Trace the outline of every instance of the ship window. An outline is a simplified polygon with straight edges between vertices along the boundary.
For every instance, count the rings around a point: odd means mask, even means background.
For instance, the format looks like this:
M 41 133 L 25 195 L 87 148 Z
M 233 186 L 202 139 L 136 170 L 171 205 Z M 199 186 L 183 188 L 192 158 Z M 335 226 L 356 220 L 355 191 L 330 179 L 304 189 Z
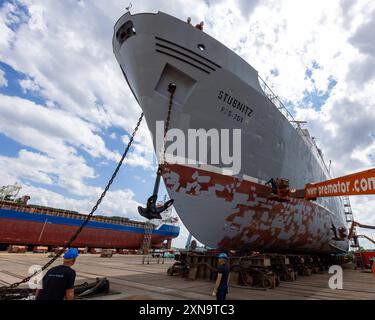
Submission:
M 120 45 L 126 41 L 127 39 L 136 34 L 136 30 L 135 29 L 132 21 L 127 21 L 124 25 L 120 27 L 116 34 L 116 37 Z

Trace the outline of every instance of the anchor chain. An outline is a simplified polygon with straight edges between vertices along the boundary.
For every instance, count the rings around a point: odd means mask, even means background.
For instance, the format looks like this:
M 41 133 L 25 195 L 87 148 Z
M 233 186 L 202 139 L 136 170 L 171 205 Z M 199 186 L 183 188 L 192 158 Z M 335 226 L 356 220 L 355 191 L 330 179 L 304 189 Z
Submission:
M 175 83 L 170 83 L 168 86 L 168 90 L 170 94 L 167 115 L 164 129 L 163 146 L 163 151 L 157 171 L 154 189 L 152 196 L 147 200 L 147 204 L 145 208 L 139 206 L 138 209 L 139 214 L 149 220 L 156 219 L 162 219 L 161 214 L 162 212 L 166 211 L 169 207 L 173 205 L 174 200 L 170 199 L 161 206 L 157 207 L 156 204 L 160 182 L 163 170 L 163 166 L 165 162 L 166 148 L 166 136 L 169 129 L 173 104 L 174 96 L 177 87 Z
M 105 188 L 98 200 L 91 210 L 89 214 L 65 246 L 60 250 L 56 254 L 52 259 L 45 264 L 42 268 L 31 275 L 18 282 L 13 283 L 7 287 L 0 287 L 0 301 L 3 295 L 13 289 L 18 287 L 18 286 L 27 282 L 50 266 L 53 263 L 64 253 L 65 249 L 69 248 L 87 224 L 95 212 L 98 208 L 112 184 L 118 173 L 127 155 L 144 116 L 144 113 L 141 113 L 136 126 L 131 136 L 127 146 L 117 166 Z M 28 288 L 24 290 L 29 290 Z
M 170 94 L 168 109 L 165 126 L 164 133 L 164 139 L 163 146 L 164 148 L 162 156 L 161 163 L 160 165 L 159 163 L 159 168 L 161 168 L 161 164 L 163 164 L 165 161 L 166 147 L 165 145 L 167 132 L 168 132 L 170 124 L 171 114 L 173 105 L 174 95 L 177 87 L 174 83 L 170 83 L 168 87 L 168 92 L 169 90 Z

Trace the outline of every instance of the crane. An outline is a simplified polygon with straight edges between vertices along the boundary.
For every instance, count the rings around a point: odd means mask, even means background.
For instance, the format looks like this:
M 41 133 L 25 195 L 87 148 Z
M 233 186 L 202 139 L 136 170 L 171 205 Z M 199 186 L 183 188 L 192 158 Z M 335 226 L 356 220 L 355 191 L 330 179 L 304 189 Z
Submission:
M 354 237 L 361 238 L 365 238 L 366 239 L 375 245 L 375 240 L 374 240 L 371 238 L 365 235 L 358 235 Z
M 289 180 L 284 178 L 271 179 L 267 184 L 271 183 L 273 192 L 269 197 L 281 201 L 287 201 L 291 198 L 303 198 L 307 200 L 315 200 L 321 197 L 349 196 L 354 195 L 366 195 L 375 194 L 375 168 L 332 179 L 316 183 L 309 183 L 305 185 L 304 189 L 289 189 Z
M 306 184 L 305 188 L 303 193 L 306 200 L 316 200 L 316 198 L 321 197 L 347 196 L 356 195 L 366 195 L 375 194 L 375 168 L 355 173 L 341 177 L 317 183 L 310 183 Z
M 353 221 L 351 227 L 349 231 L 348 238 L 350 239 L 354 236 L 355 236 L 354 232 L 354 228 L 357 227 L 368 229 L 372 229 L 375 230 L 375 226 L 366 225 L 359 223 L 355 221 Z M 364 236 L 362 236 L 366 238 L 368 237 Z M 359 237 L 358 235 L 357 237 Z
M 289 189 L 289 180 L 281 178 L 275 179 L 271 179 L 272 183 L 272 192 L 269 198 L 274 200 L 283 202 L 288 201 L 292 198 L 301 198 L 314 201 L 321 197 L 351 196 L 354 195 L 366 195 L 375 194 L 375 168 L 324 181 L 316 183 L 309 183 L 305 185 L 304 189 Z M 347 235 L 348 239 L 352 239 L 356 240 L 359 236 L 355 235 L 355 227 L 371 229 L 375 230 L 375 226 L 366 225 L 352 220 L 352 224 Z M 345 234 L 346 230 L 339 230 L 342 235 L 341 240 L 347 238 Z M 334 225 L 333 227 L 335 235 L 336 235 L 336 231 Z M 368 239 L 370 239 L 366 236 L 360 236 Z M 336 240 L 340 240 L 337 236 L 336 236 Z M 371 239 L 370 241 L 374 243 Z
M 304 198 L 307 200 L 315 200 L 319 197 L 349 196 L 354 195 L 364 195 L 375 194 L 375 168 L 366 170 L 330 180 L 317 183 L 310 183 L 305 186 L 304 193 Z M 355 227 L 357 227 L 375 230 L 375 226 L 366 225 L 352 220 L 352 224 L 349 230 L 348 239 L 353 239 L 356 241 L 358 237 L 355 233 Z M 364 236 L 362 237 L 369 238 Z

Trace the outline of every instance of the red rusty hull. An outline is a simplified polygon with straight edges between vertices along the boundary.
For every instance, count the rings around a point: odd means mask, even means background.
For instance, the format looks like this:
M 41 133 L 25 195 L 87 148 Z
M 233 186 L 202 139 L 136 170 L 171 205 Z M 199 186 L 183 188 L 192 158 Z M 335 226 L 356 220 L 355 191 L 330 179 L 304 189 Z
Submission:
M 332 224 L 337 228 L 346 227 L 338 217 L 327 209 L 313 202 L 300 199 L 291 199 L 285 203 L 270 199 L 271 190 L 268 186 L 248 180 L 186 166 L 169 164 L 165 166 L 163 175 L 170 197 L 175 200 L 174 205 L 182 221 L 195 238 L 210 247 L 219 247 L 229 249 L 241 249 L 272 252 L 325 253 L 342 252 L 348 250 L 348 241 L 345 237 L 341 242 L 335 240 Z
M 0 244 L 38 245 L 59 246 L 65 245 L 70 238 L 76 232 L 77 227 L 73 226 L 59 225 L 54 224 L 52 225 L 36 222 L 12 219 L 0 219 Z M 78 247 L 120 248 L 135 249 L 140 249 L 143 239 L 143 234 L 141 233 L 119 231 L 108 229 L 100 229 L 85 227 L 72 245 Z M 162 246 L 163 241 L 170 238 L 160 235 L 152 235 L 152 247 L 158 247 Z

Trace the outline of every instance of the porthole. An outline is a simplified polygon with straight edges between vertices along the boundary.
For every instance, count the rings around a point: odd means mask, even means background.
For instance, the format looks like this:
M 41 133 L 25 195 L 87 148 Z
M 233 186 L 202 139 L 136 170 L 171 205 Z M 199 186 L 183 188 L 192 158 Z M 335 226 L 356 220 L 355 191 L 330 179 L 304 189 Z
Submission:
M 197 46 L 200 51 L 205 51 L 206 48 L 205 47 L 203 44 L 200 44 Z

